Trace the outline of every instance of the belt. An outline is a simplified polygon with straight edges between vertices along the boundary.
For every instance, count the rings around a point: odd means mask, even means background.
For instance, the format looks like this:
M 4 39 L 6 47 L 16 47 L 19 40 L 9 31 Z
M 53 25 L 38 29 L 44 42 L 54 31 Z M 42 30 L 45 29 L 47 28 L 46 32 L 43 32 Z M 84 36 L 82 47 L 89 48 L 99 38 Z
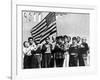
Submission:
M 40 54 L 33 54 L 36 55 L 42 55 Z

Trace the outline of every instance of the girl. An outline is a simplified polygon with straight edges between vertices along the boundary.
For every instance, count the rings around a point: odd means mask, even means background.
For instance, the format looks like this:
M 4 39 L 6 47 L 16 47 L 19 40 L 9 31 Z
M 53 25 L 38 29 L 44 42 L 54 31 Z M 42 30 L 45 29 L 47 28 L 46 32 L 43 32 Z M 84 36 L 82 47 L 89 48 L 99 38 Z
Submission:
M 24 57 L 24 69 L 29 68 L 31 68 L 31 59 L 32 55 L 31 57 L 32 53 L 31 55 L 31 50 L 33 50 L 33 47 L 29 45 L 29 43 L 30 42 L 26 41 L 22 44 L 24 45 L 23 49 Z

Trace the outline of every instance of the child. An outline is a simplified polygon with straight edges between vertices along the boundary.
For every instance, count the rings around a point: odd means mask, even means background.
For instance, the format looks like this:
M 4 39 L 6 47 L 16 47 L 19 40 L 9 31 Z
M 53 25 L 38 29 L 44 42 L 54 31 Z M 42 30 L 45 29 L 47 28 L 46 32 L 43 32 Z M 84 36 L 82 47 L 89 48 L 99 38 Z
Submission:
M 26 41 L 22 44 L 24 45 L 23 49 L 24 57 L 24 69 L 29 68 L 31 68 L 31 59 L 32 55 L 31 57 L 32 53 L 31 55 L 31 50 L 33 50 L 33 47 L 29 45 L 29 43 L 30 42 Z
M 72 43 L 69 48 L 69 67 L 73 67 L 77 66 L 78 60 L 78 55 L 79 51 L 77 42 L 77 38 L 75 37 L 72 38 Z
M 64 38 L 64 49 L 65 53 L 64 54 L 65 58 L 64 61 L 64 65 L 62 66 L 67 67 L 68 66 L 69 58 L 68 51 L 70 44 L 69 43 L 68 36 L 65 35 Z
M 64 59 L 64 49 L 63 38 L 64 37 L 60 36 L 58 37 L 57 38 L 57 42 L 55 46 L 55 55 L 56 67 L 63 67 Z
M 81 46 L 80 49 L 80 56 L 81 54 L 79 62 L 80 66 L 85 66 L 87 61 L 87 57 L 89 49 L 88 44 L 86 42 L 86 38 L 82 38 L 82 42 L 80 46 Z M 83 59 L 83 60 L 82 61 L 82 59 Z
M 43 44 L 42 49 L 42 53 L 43 51 L 42 56 L 42 67 L 46 68 L 50 67 L 51 56 L 52 48 L 52 44 L 50 42 L 50 38 L 48 38 L 50 37 L 46 38 L 45 42 L 47 43 Z

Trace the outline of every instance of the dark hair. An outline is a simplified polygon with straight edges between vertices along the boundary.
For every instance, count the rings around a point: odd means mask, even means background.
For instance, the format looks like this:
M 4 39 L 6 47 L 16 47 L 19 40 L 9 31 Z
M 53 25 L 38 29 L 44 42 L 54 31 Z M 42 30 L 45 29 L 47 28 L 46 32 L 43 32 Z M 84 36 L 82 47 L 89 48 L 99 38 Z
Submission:
M 66 35 L 64 35 L 64 38 L 68 38 L 68 36 Z
M 25 46 L 26 48 L 25 43 L 29 41 L 24 41 L 23 46 L 24 44 L 24 48 Z
M 28 42 L 31 38 L 33 41 L 33 37 L 29 37 L 28 40 Z
M 64 36 L 61 36 L 61 40 L 64 40 L 65 39 Z
M 73 37 L 72 40 L 77 40 L 77 38 L 75 37 Z
M 77 42 L 79 43 L 81 38 L 79 37 L 81 36 L 77 36 Z M 78 41 L 78 39 L 79 39 L 79 40 Z
M 57 36 L 56 39 L 57 40 L 60 38 Z
M 80 36 L 77 36 L 77 38 L 80 38 Z

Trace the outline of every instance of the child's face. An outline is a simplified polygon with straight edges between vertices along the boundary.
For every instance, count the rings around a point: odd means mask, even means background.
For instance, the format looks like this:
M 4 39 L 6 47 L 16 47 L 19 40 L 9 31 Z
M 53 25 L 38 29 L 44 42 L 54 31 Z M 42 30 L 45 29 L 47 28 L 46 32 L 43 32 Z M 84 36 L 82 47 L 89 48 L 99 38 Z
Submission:
M 65 38 L 65 42 L 68 42 L 68 38 Z
M 80 42 L 81 38 L 79 37 L 77 37 L 77 41 Z
M 71 40 L 71 37 L 68 37 L 68 42 L 72 41 Z
M 73 45 L 74 44 L 77 44 L 77 40 L 72 40 Z
M 25 45 L 27 47 L 29 47 L 29 42 L 26 42 Z
M 64 40 L 62 40 L 62 44 L 64 44 Z
M 32 45 L 33 43 L 33 39 L 30 39 L 29 41 Z
M 57 41 L 60 43 L 63 41 L 60 39 Z
M 86 43 L 86 39 L 83 38 L 82 41 L 82 43 Z

